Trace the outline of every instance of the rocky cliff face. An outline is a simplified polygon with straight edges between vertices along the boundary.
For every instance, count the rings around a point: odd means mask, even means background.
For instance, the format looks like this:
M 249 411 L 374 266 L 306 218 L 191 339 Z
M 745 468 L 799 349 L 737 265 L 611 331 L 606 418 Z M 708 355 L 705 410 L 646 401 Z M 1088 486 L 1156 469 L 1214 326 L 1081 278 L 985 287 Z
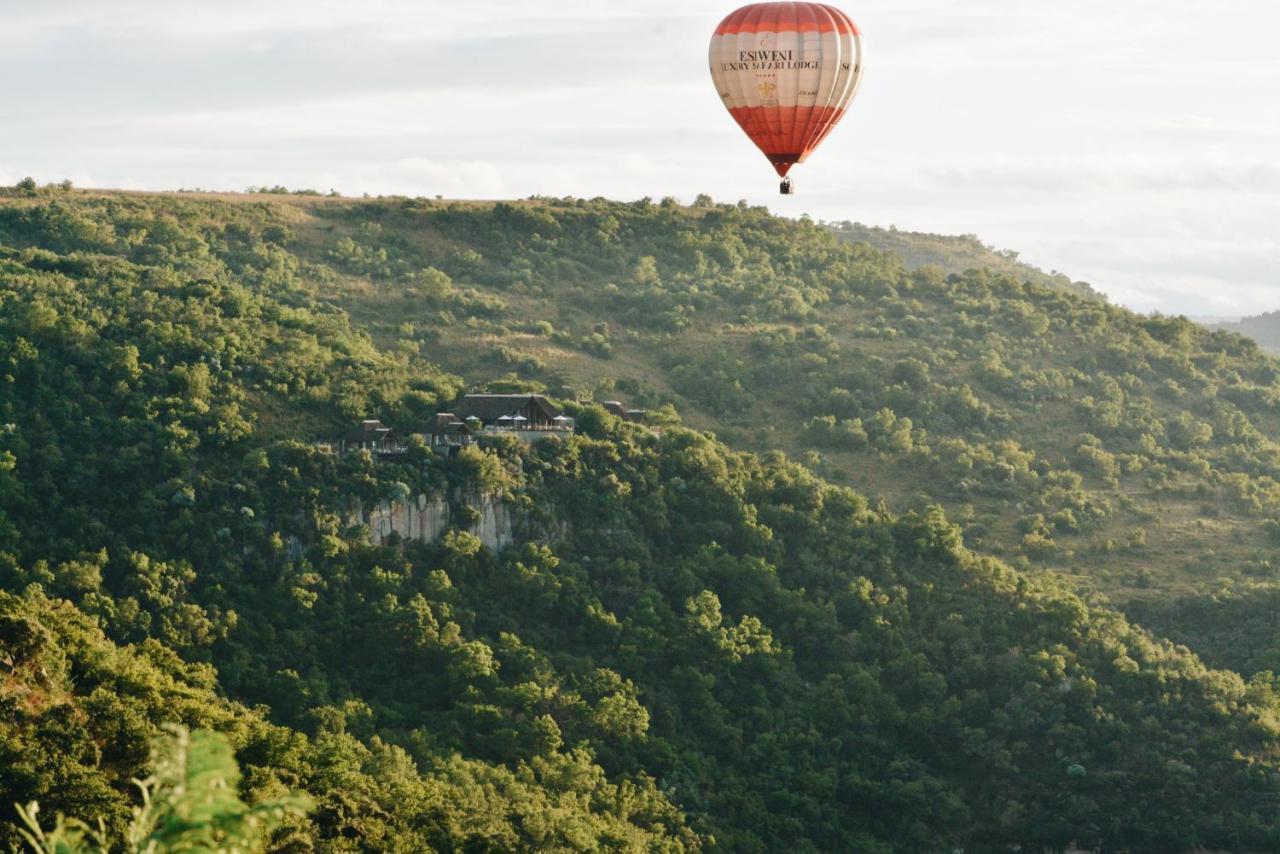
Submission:
M 492 495 L 480 493 L 461 495 L 463 504 L 479 514 L 479 519 L 452 520 L 453 512 L 445 496 L 420 494 L 408 501 L 383 501 L 366 511 L 362 508 L 357 510 L 349 523 L 367 525 L 371 532 L 371 541 L 379 545 L 387 544 L 394 533 L 400 540 L 428 542 L 435 539 L 451 526 L 461 527 L 477 536 L 486 547 L 496 553 L 514 541 L 514 518 L 510 508 Z
M 470 530 L 478 537 L 486 547 L 495 552 L 499 551 L 514 542 L 514 521 L 510 506 L 487 495 L 477 497 L 481 500 L 469 505 L 480 513 L 480 518 Z

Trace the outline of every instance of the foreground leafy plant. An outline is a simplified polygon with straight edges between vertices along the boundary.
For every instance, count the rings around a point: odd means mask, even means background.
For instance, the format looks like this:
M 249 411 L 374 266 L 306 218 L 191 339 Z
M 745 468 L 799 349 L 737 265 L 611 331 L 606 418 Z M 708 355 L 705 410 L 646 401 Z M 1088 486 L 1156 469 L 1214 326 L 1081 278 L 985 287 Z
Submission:
M 241 775 L 230 746 L 223 734 L 202 730 L 191 732 L 181 726 L 170 726 L 168 735 L 157 739 L 153 747 L 154 772 L 147 779 L 135 782 L 143 797 L 124 838 L 124 850 L 146 854 L 183 851 L 251 852 L 261 850 L 266 837 L 288 817 L 305 815 L 311 804 L 307 796 L 295 794 L 251 807 L 239 799 L 236 789 Z M 100 819 L 96 830 L 83 821 L 59 815 L 53 828 L 47 831 L 38 823 L 39 804 L 16 807 L 26 828 L 20 832 L 33 851 L 60 854 L 116 850 L 120 847 L 108 840 L 105 826 Z

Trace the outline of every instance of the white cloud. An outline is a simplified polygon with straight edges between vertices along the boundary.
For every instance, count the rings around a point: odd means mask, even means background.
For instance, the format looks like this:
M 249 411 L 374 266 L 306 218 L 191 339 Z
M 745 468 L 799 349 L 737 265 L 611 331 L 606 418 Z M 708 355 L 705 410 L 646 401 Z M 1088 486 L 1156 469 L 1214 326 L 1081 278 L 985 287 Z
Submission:
M 10 0 L 0 5 L 7 19 L 2 36 L 12 44 L 28 43 L 74 31 L 90 32 L 110 39 L 141 34 L 198 41 L 229 36 L 258 38 L 278 33 L 354 33 L 390 41 L 440 41 L 475 37 L 527 36 L 570 31 L 600 22 L 670 20 L 689 14 L 691 4 L 677 0 L 652 0 L 624 9 L 590 0 L 559 0 L 555 3 L 514 0 L 486 0 L 476 3 L 459 3 L 454 0 L 427 0 L 413 3 L 400 0 L 272 0 L 266 3 L 256 0 L 117 0 L 57 0 L 43 5 Z M 716 4 L 703 3 L 708 10 Z
M 375 191 L 409 193 L 424 195 L 441 194 L 452 196 L 472 196 L 482 198 L 501 198 L 507 195 L 508 187 L 500 167 L 491 162 L 478 160 L 440 161 L 419 157 L 398 160 L 388 167 L 375 170 L 371 177 L 375 182 Z
M 1110 157 L 1097 156 L 1075 157 L 1065 156 L 1047 159 L 995 157 L 982 161 L 926 167 L 924 171 L 937 191 L 956 192 L 992 191 L 1011 192 L 1034 191 L 1073 194 L 1136 191 L 1164 194 L 1195 190 L 1238 194 L 1280 196 L 1280 163 L 1254 159 L 1237 159 L 1220 154 L 1210 154 L 1193 157 L 1151 157 L 1134 153 Z

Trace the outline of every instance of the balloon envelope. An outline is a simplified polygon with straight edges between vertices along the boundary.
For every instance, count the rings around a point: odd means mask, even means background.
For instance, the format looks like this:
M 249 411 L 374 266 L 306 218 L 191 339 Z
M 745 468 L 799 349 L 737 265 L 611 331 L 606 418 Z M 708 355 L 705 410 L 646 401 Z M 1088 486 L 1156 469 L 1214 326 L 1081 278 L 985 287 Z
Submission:
M 723 20 L 712 37 L 709 54 L 711 75 L 723 102 L 737 122 L 774 165 L 779 175 L 785 177 L 792 166 L 805 160 L 839 122 L 856 93 L 862 76 L 862 45 L 859 30 L 848 16 L 830 5 L 805 2 L 768 2 L 743 6 Z

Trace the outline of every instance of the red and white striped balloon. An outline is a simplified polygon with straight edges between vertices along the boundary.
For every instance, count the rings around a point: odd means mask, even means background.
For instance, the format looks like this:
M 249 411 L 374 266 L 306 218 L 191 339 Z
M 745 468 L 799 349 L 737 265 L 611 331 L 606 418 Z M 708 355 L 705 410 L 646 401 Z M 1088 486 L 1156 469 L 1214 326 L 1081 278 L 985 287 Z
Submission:
M 728 111 L 784 178 L 794 164 L 804 162 L 844 115 L 858 89 L 862 74 L 862 44 L 859 29 L 846 14 L 829 5 L 807 2 L 766 2 L 745 6 L 727 16 L 712 36 L 709 54 L 711 75 Z

